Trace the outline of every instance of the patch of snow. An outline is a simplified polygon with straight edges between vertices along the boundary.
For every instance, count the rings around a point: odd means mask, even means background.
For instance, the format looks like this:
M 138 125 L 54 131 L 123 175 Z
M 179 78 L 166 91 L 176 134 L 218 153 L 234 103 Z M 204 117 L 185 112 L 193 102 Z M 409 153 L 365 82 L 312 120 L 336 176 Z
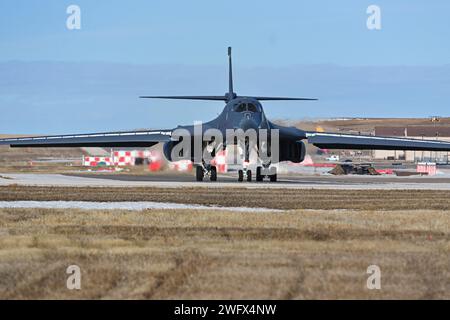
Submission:
M 162 209 L 169 210 L 180 209 L 203 210 L 220 210 L 246 212 L 256 212 L 281 211 L 281 210 L 262 208 L 236 207 L 230 207 L 210 206 L 186 204 L 155 202 L 100 202 L 78 201 L 0 201 L 0 208 L 32 208 L 55 209 L 74 209 L 97 210 L 125 210 L 140 211 L 148 209 Z

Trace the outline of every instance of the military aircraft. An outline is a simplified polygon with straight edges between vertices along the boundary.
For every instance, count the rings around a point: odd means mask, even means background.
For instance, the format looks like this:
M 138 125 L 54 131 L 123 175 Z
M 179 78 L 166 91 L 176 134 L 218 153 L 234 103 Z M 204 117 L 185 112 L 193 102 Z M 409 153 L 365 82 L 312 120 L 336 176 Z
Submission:
M 225 137 L 227 129 L 241 129 L 245 131 L 252 129 L 258 130 L 262 129 L 277 130 L 279 151 L 277 162 L 288 161 L 299 163 L 304 160 L 306 152 L 304 140 L 320 148 L 327 149 L 345 149 L 408 150 L 450 151 L 450 143 L 442 141 L 400 138 L 305 131 L 295 127 L 287 127 L 278 125 L 268 120 L 261 105 L 260 101 L 291 101 L 298 100 L 309 101 L 318 99 L 260 96 L 243 96 L 235 94 L 233 87 L 231 49 L 229 46 L 228 51 L 229 75 L 229 88 L 227 94 L 216 96 L 141 96 L 145 99 L 168 99 L 193 100 L 224 101 L 226 104 L 221 114 L 214 120 L 204 123 L 200 132 L 195 132 L 195 125 L 179 126 L 174 129 L 164 130 L 151 130 L 60 135 L 0 139 L 0 145 L 9 145 L 13 147 L 143 147 L 150 147 L 158 143 L 164 143 L 164 154 L 168 160 L 172 161 L 172 152 L 182 139 L 173 135 L 176 129 L 183 129 L 190 133 L 193 138 L 197 135 L 204 135 L 208 129 L 218 129 Z M 196 160 L 196 181 L 202 181 L 206 175 L 213 181 L 217 181 L 217 169 L 211 162 L 207 163 L 202 159 Z M 268 171 L 264 170 L 276 163 L 269 161 L 256 166 L 256 181 L 262 181 L 266 176 L 273 182 L 277 180 L 277 173 L 272 170 Z M 252 171 L 244 167 L 238 171 L 238 181 L 252 180 Z M 201 144 L 202 149 L 206 148 L 210 141 L 205 141 Z M 245 150 L 245 160 L 248 160 L 249 151 Z M 226 144 L 222 142 L 220 147 L 227 148 Z M 193 151 L 188 156 L 193 160 Z M 236 140 L 228 144 L 237 144 Z M 248 144 L 244 144 L 244 149 L 248 148 Z

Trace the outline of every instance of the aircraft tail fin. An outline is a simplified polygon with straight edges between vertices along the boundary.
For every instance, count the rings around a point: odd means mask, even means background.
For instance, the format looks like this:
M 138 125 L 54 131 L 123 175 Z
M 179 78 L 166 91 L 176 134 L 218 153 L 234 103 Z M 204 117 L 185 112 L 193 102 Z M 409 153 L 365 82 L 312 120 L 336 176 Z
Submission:
M 233 86 L 232 61 L 232 48 L 228 46 L 228 56 L 229 72 L 228 76 L 229 84 L 228 92 L 224 95 L 220 96 L 142 96 L 139 98 L 162 99 L 190 100 L 200 100 L 219 101 L 223 101 L 227 102 L 233 99 L 238 97 L 234 91 Z M 319 99 L 307 98 L 300 98 L 278 97 L 264 97 L 258 96 L 254 97 L 250 96 L 246 96 L 244 97 L 251 98 L 263 101 L 286 101 L 303 100 L 310 101 L 317 100 Z
M 229 100 L 230 100 L 236 97 L 236 93 L 234 93 L 233 86 L 232 66 L 232 48 L 230 47 L 228 47 L 228 51 L 229 75 L 229 90 L 227 95 L 228 99 Z
M 198 100 L 221 101 L 229 101 L 237 97 L 236 93 L 234 93 L 233 88 L 232 65 L 232 60 L 231 56 L 232 48 L 228 46 L 228 52 L 229 74 L 229 88 L 228 92 L 224 95 L 220 96 L 140 96 L 140 98 L 153 99 L 165 99 L 186 100 Z

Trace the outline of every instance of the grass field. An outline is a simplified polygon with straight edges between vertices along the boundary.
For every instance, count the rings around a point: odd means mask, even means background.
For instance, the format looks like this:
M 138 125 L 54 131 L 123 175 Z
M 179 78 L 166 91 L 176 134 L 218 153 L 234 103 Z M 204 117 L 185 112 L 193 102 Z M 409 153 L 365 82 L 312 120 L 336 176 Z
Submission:
M 287 209 L 283 212 L 245 212 L 177 210 L 115 211 L 37 209 L 0 209 L 0 298 L 68 298 L 204 299 L 228 298 L 283 299 L 378 298 L 450 299 L 450 217 L 446 193 L 435 192 L 421 196 L 419 192 L 401 191 L 377 192 L 358 200 L 355 191 L 311 190 L 273 190 L 267 195 L 264 190 L 247 190 L 243 205 Z M 208 189 L 194 189 L 118 188 L 113 192 L 104 189 L 16 187 L 0 188 L 0 200 L 81 200 L 96 201 L 153 200 L 221 205 L 228 205 L 244 199 L 245 189 L 225 189 L 217 196 L 207 195 Z M 66 268 L 73 263 L 81 267 L 83 289 L 71 291 L 66 288 Z M 381 290 L 367 290 L 367 266 L 373 264 L 381 268 Z M 424 209 L 434 203 L 434 210 Z
M 45 162 L 41 163 L 35 161 L 44 158 L 61 159 L 79 159 L 80 164 L 81 162 L 82 151 L 78 148 L 12 148 L 2 145 L 0 148 L 0 172 L 5 173 L 31 173 L 59 173 L 72 171 L 82 167 L 70 166 L 66 164 Z M 14 137 L 16 136 L 0 135 L 0 138 L 7 138 Z
M 260 213 L 256 214 L 220 212 L 172 211 L 116 212 L 65 210 L 15 210 L 0 210 L 1 232 L 0 239 L 0 298 L 7 298 L 201 298 L 279 298 L 283 299 L 312 298 L 450 298 L 448 257 L 449 245 L 448 232 L 445 228 L 446 214 L 442 212 L 387 212 L 383 213 L 346 211 L 342 212 L 312 211 L 298 211 L 286 213 Z M 82 291 L 66 290 L 66 267 L 73 264 L 80 265 L 82 272 Z M 379 265 L 382 271 L 382 289 L 373 291 L 366 289 L 366 268 L 373 263 Z
M 0 201 L 15 201 L 24 200 L 47 201 L 116 201 L 153 201 L 234 207 L 239 206 L 290 210 L 297 209 L 333 210 L 338 209 L 371 210 L 442 210 L 446 211 L 450 210 L 450 191 L 428 190 L 360 190 L 290 189 L 238 188 L 234 187 L 212 188 L 201 187 L 165 188 L 143 187 L 116 187 L 112 188 L 92 187 L 37 187 L 14 185 L 10 186 L 0 186 Z

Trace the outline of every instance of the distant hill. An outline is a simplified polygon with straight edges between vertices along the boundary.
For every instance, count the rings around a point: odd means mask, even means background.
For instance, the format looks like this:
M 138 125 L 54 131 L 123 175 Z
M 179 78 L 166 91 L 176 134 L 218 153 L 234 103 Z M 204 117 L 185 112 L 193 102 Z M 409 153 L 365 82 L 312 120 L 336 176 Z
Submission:
M 208 121 L 222 111 L 223 103 L 219 102 L 184 101 L 144 101 L 137 98 L 141 94 L 223 94 L 227 87 L 227 71 L 226 64 L 214 66 L 160 65 L 142 65 L 90 62 L 16 62 L 0 63 L 0 131 L 4 133 L 15 133 L 20 132 L 57 134 L 131 129 L 137 127 L 172 128 L 179 124 L 192 124 L 194 120 Z M 265 102 L 264 107 L 267 115 L 272 119 L 288 119 L 344 117 L 427 117 L 433 115 L 448 116 L 450 76 L 450 65 L 440 66 L 369 66 L 299 65 L 288 67 L 262 67 L 244 68 L 237 62 L 235 68 L 235 90 L 241 95 L 271 95 L 317 97 L 320 101 L 310 102 Z

